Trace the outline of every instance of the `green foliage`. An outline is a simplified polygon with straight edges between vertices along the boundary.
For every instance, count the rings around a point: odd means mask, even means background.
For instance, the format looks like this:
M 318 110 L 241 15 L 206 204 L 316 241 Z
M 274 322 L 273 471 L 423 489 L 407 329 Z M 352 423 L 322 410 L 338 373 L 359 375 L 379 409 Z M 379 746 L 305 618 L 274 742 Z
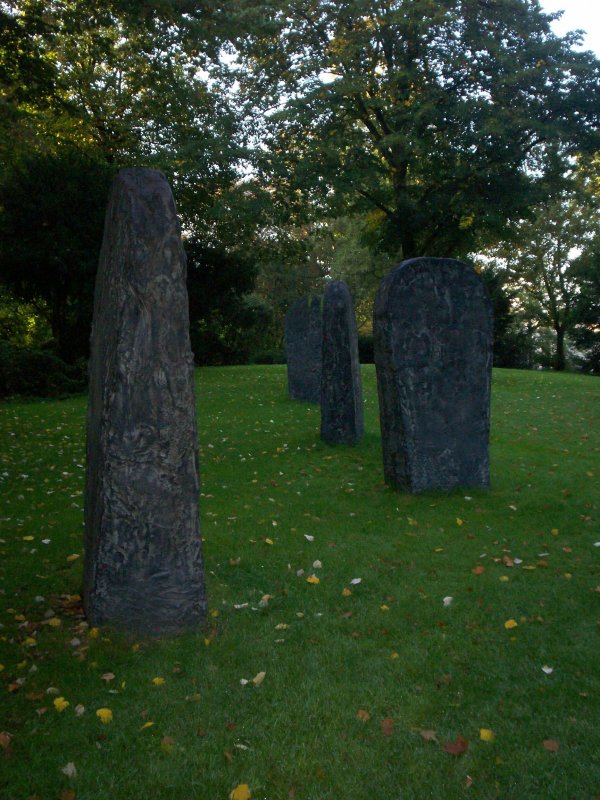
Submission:
M 76 364 L 67 364 L 50 351 L 37 348 L 14 345 L 0 338 L 0 398 L 16 396 L 39 397 L 59 397 L 84 391 L 87 385 L 87 365 L 82 360 Z
M 283 367 L 201 369 L 197 384 L 199 441 L 201 447 L 203 548 L 211 614 L 205 628 L 158 641 L 127 636 L 105 627 L 91 633 L 80 616 L 85 397 L 58 402 L 0 404 L 0 476 L 2 515 L 0 574 L 2 731 L 11 735 L 0 769 L 0 795 L 8 800 L 37 796 L 53 800 L 70 792 L 88 800 L 226 800 L 235 785 L 249 783 L 253 797 L 274 800 L 465 800 L 556 800 L 594 798 L 598 792 L 597 598 L 598 570 L 599 455 L 593 434 L 600 426 L 599 382 L 590 376 L 499 370 L 494 375 L 490 490 L 408 496 L 383 487 L 374 369 L 363 368 L 366 435 L 356 448 L 331 448 L 319 442 L 319 408 L 288 400 Z M 441 748 L 461 735 L 469 741 L 468 751 L 456 758 Z M 102 707 L 113 711 L 112 723 L 102 724 L 95 714 Z M 261 687 L 239 683 L 266 671 Z M 52 702 L 61 695 L 71 705 L 59 713 Z M 495 732 L 493 743 L 480 740 L 481 728 Z M 555 754 L 544 749 L 546 739 L 559 742 Z M 76 765 L 76 777 L 63 774 L 68 763 Z M 317 586 L 305 581 L 313 572 L 321 579 Z M 510 631 L 503 625 L 512 618 L 519 624 Z M 434 730 L 434 742 L 419 733 Z
M 554 354 L 550 363 L 555 369 L 562 370 L 567 366 L 567 339 L 578 323 L 592 324 L 598 307 L 598 283 L 594 271 L 593 253 L 598 243 L 598 197 L 589 173 L 580 166 L 578 170 L 556 175 L 549 198 L 532 208 L 529 217 L 511 223 L 509 238 L 491 251 L 495 258 L 496 274 L 504 273 L 504 280 L 515 300 L 515 307 L 521 318 L 535 328 L 552 331 L 554 338 Z
M 19 300 L 32 305 L 51 327 L 58 355 L 70 363 L 87 354 L 92 312 L 94 281 L 102 237 L 104 217 L 112 171 L 104 162 L 66 147 L 55 154 L 34 155 L 17 163 L 0 186 L 0 282 Z
M 291 0 L 231 3 L 231 13 L 240 8 L 246 27 L 232 36 L 241 64 L 238 75 L 249 113 L 258 108 L 262 114 L 260 135 L 269 145 L 258 160 L 276 195 L 292 214 L 333 212 L 336 217 L 351 211 L 377 210 L 381 214 L 378 235 L 379 249 L 406 257 L 421 255 L 462 257 L 482 243 L 495 240 L 505 230 L 506 220 L 521 215 L 544 188 L 543 176 L 532 172 L 532 164 L 552 142 L 560 142 L 568 153 L 598 145 L 598 107 L 596 101 L 600 64 L 591 54 L 573 50 L 577 37 L 555 38 L 536 0 L 509 0 L 499 3 L 447 0 L 387 1 L 357 0 L 302 2 Z

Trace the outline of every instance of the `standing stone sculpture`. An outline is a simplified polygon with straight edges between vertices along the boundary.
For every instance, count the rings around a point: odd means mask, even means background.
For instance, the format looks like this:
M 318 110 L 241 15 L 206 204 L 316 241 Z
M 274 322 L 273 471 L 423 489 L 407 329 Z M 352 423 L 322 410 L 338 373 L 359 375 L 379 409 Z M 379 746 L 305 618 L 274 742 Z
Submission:
M 289 308 L 285 318 L 285 344 L 289 395 L 291 399 L 316 403 L 320 403 L 320 396 L 322 345 L 322 296 L 310 296 L 299 299 Z
M 90 387 L 87 426 L 87 466 L 85 504 L 84 608 L 91 624 L 111 623 L 123 628 L 155 634 L 167 633 L 201 621 L 206 614 L 199 517 L 199 482 L 192 353 L 190 346 L 185 257 L 173 197 L 165 177 L 157 171 L 139 168 L 122 170 L 114 181 L 107 211 L 95 293 L 90 365 Z
M 492 307 L 483 283 L 471 267 L 453 259 L 417 258 L 403 262 L 383 279 L 375 303 L 373 327 L 385 480 L 387 484 L 415 493 L 427 490 L 448 490 L 461 486 L 486 487 L 489 483 L 489 442 L 492 351 Z
M 353 305 L 347 285 L 342 281 L 332 281 L 327 287 L 324 298 L 321 391 L 321 439 L 330 444 L 356 444 L 362 437 L 364 431 L 362 394 L 357 331 Z

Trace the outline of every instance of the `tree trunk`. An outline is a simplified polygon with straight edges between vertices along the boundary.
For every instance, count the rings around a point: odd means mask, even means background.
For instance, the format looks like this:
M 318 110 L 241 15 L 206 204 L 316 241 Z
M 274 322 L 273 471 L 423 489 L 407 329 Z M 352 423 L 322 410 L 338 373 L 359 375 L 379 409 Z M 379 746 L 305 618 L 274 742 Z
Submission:
M 564 328 L 560 327 L 555 327 L 556 335 L 556 349 L 554 363 L 555 370 L 560 371 L 564 371 L 566 366 L 565 346 L 564 333 Z

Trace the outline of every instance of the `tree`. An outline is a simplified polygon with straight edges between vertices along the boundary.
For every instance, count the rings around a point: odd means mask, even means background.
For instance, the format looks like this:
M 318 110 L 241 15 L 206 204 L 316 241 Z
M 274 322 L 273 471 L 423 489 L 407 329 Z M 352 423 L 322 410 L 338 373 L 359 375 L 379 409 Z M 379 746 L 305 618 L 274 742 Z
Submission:
M 508 282 L 512 287 L 517 307 L 524 318 L 531 320 L 537 328 L 548 328 L 554 332 L 555 341 L 553 367 L 559 371 L 566 368 L 566 339 L 579 321 L 589 320 L 588 309 L 598 308 L 597 281 L 592 253 L 598 240 L 598 206 L 592 183 L 582 167 L 569 175 L 555 175 L 554 194 L 534 208 L 530 218 L 517 221 L 512 224 L 510 237 L 495 250 L 497 268 L 505 269 Z
M 259 168 L 291 213 L 303 214 L 309 206 L 315 215 L 375 212 L 379 215 L 379 247 L 406 258 L 418 255 L 462 256 L 503 235 L 508 219 L 519 217 L 540 193 L 545 177 L 531 169 L 551 142 L 560 142 L 568 154 L 597 144 L 599 62 L 590 54 L 573 50 L 577 35 L 558 38 L 550 30 L 551 16 L 542 13 L 537 0 L 293 0 L 236 0 L 229 11 L 239 8 L 247 27 L 244 35 L 231 35 L 239 58 L 238 80 L 249 111 L 258 109 L 263 125 L 259 134 L 267 145 L 258 151 Z
M 59 356 L 69 363 L 87 354 L 93 302 L 94 280 L 102 237 L 103 223 L 112 171 L 105 162 L 67 148 L 56 155 L 37 154 L 18 163 L 0 186 L 0 283 L 9 290 L 14 298 L 31 305 L 50 326 Z

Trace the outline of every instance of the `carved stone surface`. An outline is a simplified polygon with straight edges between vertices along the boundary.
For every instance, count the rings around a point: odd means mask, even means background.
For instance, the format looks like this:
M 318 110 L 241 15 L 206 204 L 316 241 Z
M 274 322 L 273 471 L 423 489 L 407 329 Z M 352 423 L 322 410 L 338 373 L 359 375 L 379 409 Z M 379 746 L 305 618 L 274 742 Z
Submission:
M 492 307 L 483 283 L 471 267 L 452 259 L 416 258 L 401 263 L 382 281 L 375 303 L 373 327 L 385 480 L 390 485 L 416 493 L 428 490 L 448 490 L 461 486 L 487 486 L 489 482 L 489 442 L 492 351 Z
M 319 403 L 320 399 L 322 344 L 322 297 L 318 296 L 299 298 L 289 309 L 285 318 L 285 344 L 289 395 L 291 399 Z
M 323 315 L 323 336 L 321 390 L 321 439 L 330 444 L 356 444 L 364 433 L 362 391 L 361 382 L 357 331 L 353 305 L 347 285 L 342 281 L 332 281 L 327 287 L 324 298 Z
M 90 387 L 87 428 L 87 467 L 85 505 L 85 548 L 84 607 L 92 624 L 113 623 L 120 627 L 155 634 L 169 632 L 201 621 L 206 613 L 199 517 L 199 485 L 192 354 L 190 349 L 185 257 L 181 243 L 180 228 L 170 187 L 162 173 L 145 169 L 126 169 L 116 176 L 108 206 L 95 293 L 90 365 Z

